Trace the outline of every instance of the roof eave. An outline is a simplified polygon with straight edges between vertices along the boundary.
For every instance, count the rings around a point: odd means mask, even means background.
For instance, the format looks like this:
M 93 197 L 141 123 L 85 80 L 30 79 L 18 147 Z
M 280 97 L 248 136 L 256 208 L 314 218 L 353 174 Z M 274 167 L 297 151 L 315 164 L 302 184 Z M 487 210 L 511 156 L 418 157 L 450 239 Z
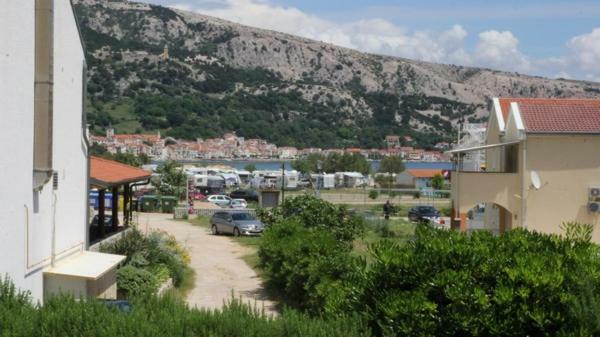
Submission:
M 130 178 L 118 181 L 105 181 L 96 178 L 90 177 L 90 185 L 92 185 L 100 187 L 109 187 L 121 185 L 148 180 L 152 177 L 151 176 L 150 174 L 149 176 Z
M 526 131 L 526 134 L 537 135 L 596 135 L 594 136 L 600 135 L 600 131 L 592 132 L 586 132 L 566 131 Z

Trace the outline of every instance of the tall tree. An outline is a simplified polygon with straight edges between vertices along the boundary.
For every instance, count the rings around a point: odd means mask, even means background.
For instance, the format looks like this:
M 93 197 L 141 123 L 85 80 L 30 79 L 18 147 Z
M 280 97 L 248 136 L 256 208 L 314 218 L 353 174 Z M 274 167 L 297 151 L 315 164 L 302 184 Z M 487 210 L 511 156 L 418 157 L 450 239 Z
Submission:
M 443 176 L 440 174 L 435 174 L 432 178 L 432 185 L 433 189 L 438 190 L 439 190 L 443 189 L 445 181 Z
M 176 161 L 168 161 L 158 166 L 156 170 L 159 176 L 152 178 L 152 184 L 160 194 L 165 195 L 177 196 L 179 198 L 183 198 L 186 186 L 187 178 L 186 174 L 182 171 L 181 167 Z
M 318 167 L 319 162 L 324 163 L 325 159 L 323 155 L 316 153 L 311 153 L 306 158 L 302 159 L 298 159 L 292 162 L 292 167 L 296 170 L 304 174 L 316 173 L 319 170 Z
M 389 156 L 381 160 L 380 165 L 379 172 L 384 173 L 400 173 L 404 171 L 405 167 L 401 157 L 399 156 Z
M 257 170 L 256 165 L 254 164 L 248 164 L 246 165 L 245 165 L 244 169 L 247 171 L 252 173 L 253 172 Z

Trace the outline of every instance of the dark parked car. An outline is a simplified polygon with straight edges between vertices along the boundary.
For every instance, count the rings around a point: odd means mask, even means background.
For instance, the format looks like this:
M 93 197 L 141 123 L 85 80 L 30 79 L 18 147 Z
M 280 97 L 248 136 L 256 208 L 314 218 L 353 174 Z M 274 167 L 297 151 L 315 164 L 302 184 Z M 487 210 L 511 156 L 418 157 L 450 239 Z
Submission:
M 125 300 L 117 300 L 103 299 L 99 299 L 98 301 L 104 304 L 109 308 L 111 309 L 115 309 L 117 311 L 125 313 L 130 313 L 133 311 L 133 307 L 129 301 Z
M 232 192 L 228 195 L 233 199 L 244 199 L 247 201 L 251 200 L 256 201 L 258 202 L 259 198 L 259 195 L 257 191 L 251 190 L 236 190 Z
M 105 215 L 104 222 L 104 226 L 107 227 L 112 227 L 112 215 L 106 214 Z M 95 215 L 92 220 L 91 225 L 91 226 L 96 227 L 98 227 L 99 216 L 97 215 Z
M 216 212 L 211 218 L 210 222 L 211 226 L 211 230 L 214 235 L 223 233 L 232 234 L 235 236 L 246 235 L 244 236 L 260 235 L 265 227 L 262 222 L 248 212 Z
M 438 224 L 443 223 L 440 219 L 440 212 L 432 206 L 416 206 L 411 208 L 408 212 L 408 217 L 410 221 L 419 223 Z

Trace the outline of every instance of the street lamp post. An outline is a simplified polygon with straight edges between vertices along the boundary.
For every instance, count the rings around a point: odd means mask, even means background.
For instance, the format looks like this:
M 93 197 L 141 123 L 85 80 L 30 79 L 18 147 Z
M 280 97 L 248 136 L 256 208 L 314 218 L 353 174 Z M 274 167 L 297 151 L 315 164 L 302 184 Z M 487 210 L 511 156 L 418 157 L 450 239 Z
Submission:
M 322 163 L 323 162 L 319 161 L 317 163 L 317 170 L 318 174 L 317 179 L 316 198 L 320 198 L 320 183 L 324 181 L 324 177 L 321 171 L 322 169 Z

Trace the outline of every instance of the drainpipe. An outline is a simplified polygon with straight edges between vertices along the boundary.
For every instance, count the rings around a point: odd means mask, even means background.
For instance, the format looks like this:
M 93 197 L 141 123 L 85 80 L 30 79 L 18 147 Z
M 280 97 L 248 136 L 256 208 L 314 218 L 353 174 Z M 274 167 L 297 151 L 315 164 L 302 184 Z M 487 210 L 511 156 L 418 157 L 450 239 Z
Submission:
M 526 164 L 527 158 L 527 151 L 526 138 L 523 138 L 521 143 L 522 147 L 522 157 L 521 188 L 521 223 L 523 228 L 525 229 L 527 228 L 526 217 L 526 210 L 527 212 L 526 203 L 526 195 L 525 197 L 526 189 L 526 182 L 527 178 L 526 176 L 527 162 Z
M 452 184 L 456 192 L 454 198 L 454 219 L 451 220 L 451 224 L 457 225 L 456 224 L 457 221 L 461 221 L 460 206 L 460 174 L 462 157 L 462 153 L 457 153 L 457 157 L 454 178 L 455 176 L 455 181 L 452 181 Z M 460 229 L 460 223 L 458 228 Z
M 52 225 L 51 252 L 51 266 L 53 267 L 55 266 L 56 250 L 56 216 L 57 200 L 58 198 L 56 192 L 53 192 L 52 213 Z
M 34 56 L 35 67 L 34 90 L 34 138 L 33 161 L 33 189 L 38 192 L 49 181 L 52 176 L 52 147 L 53 101 L 53 70 L 54 18 L 53 14 L 54 0 L 36 0 L 35 5 L 35 47 Z

